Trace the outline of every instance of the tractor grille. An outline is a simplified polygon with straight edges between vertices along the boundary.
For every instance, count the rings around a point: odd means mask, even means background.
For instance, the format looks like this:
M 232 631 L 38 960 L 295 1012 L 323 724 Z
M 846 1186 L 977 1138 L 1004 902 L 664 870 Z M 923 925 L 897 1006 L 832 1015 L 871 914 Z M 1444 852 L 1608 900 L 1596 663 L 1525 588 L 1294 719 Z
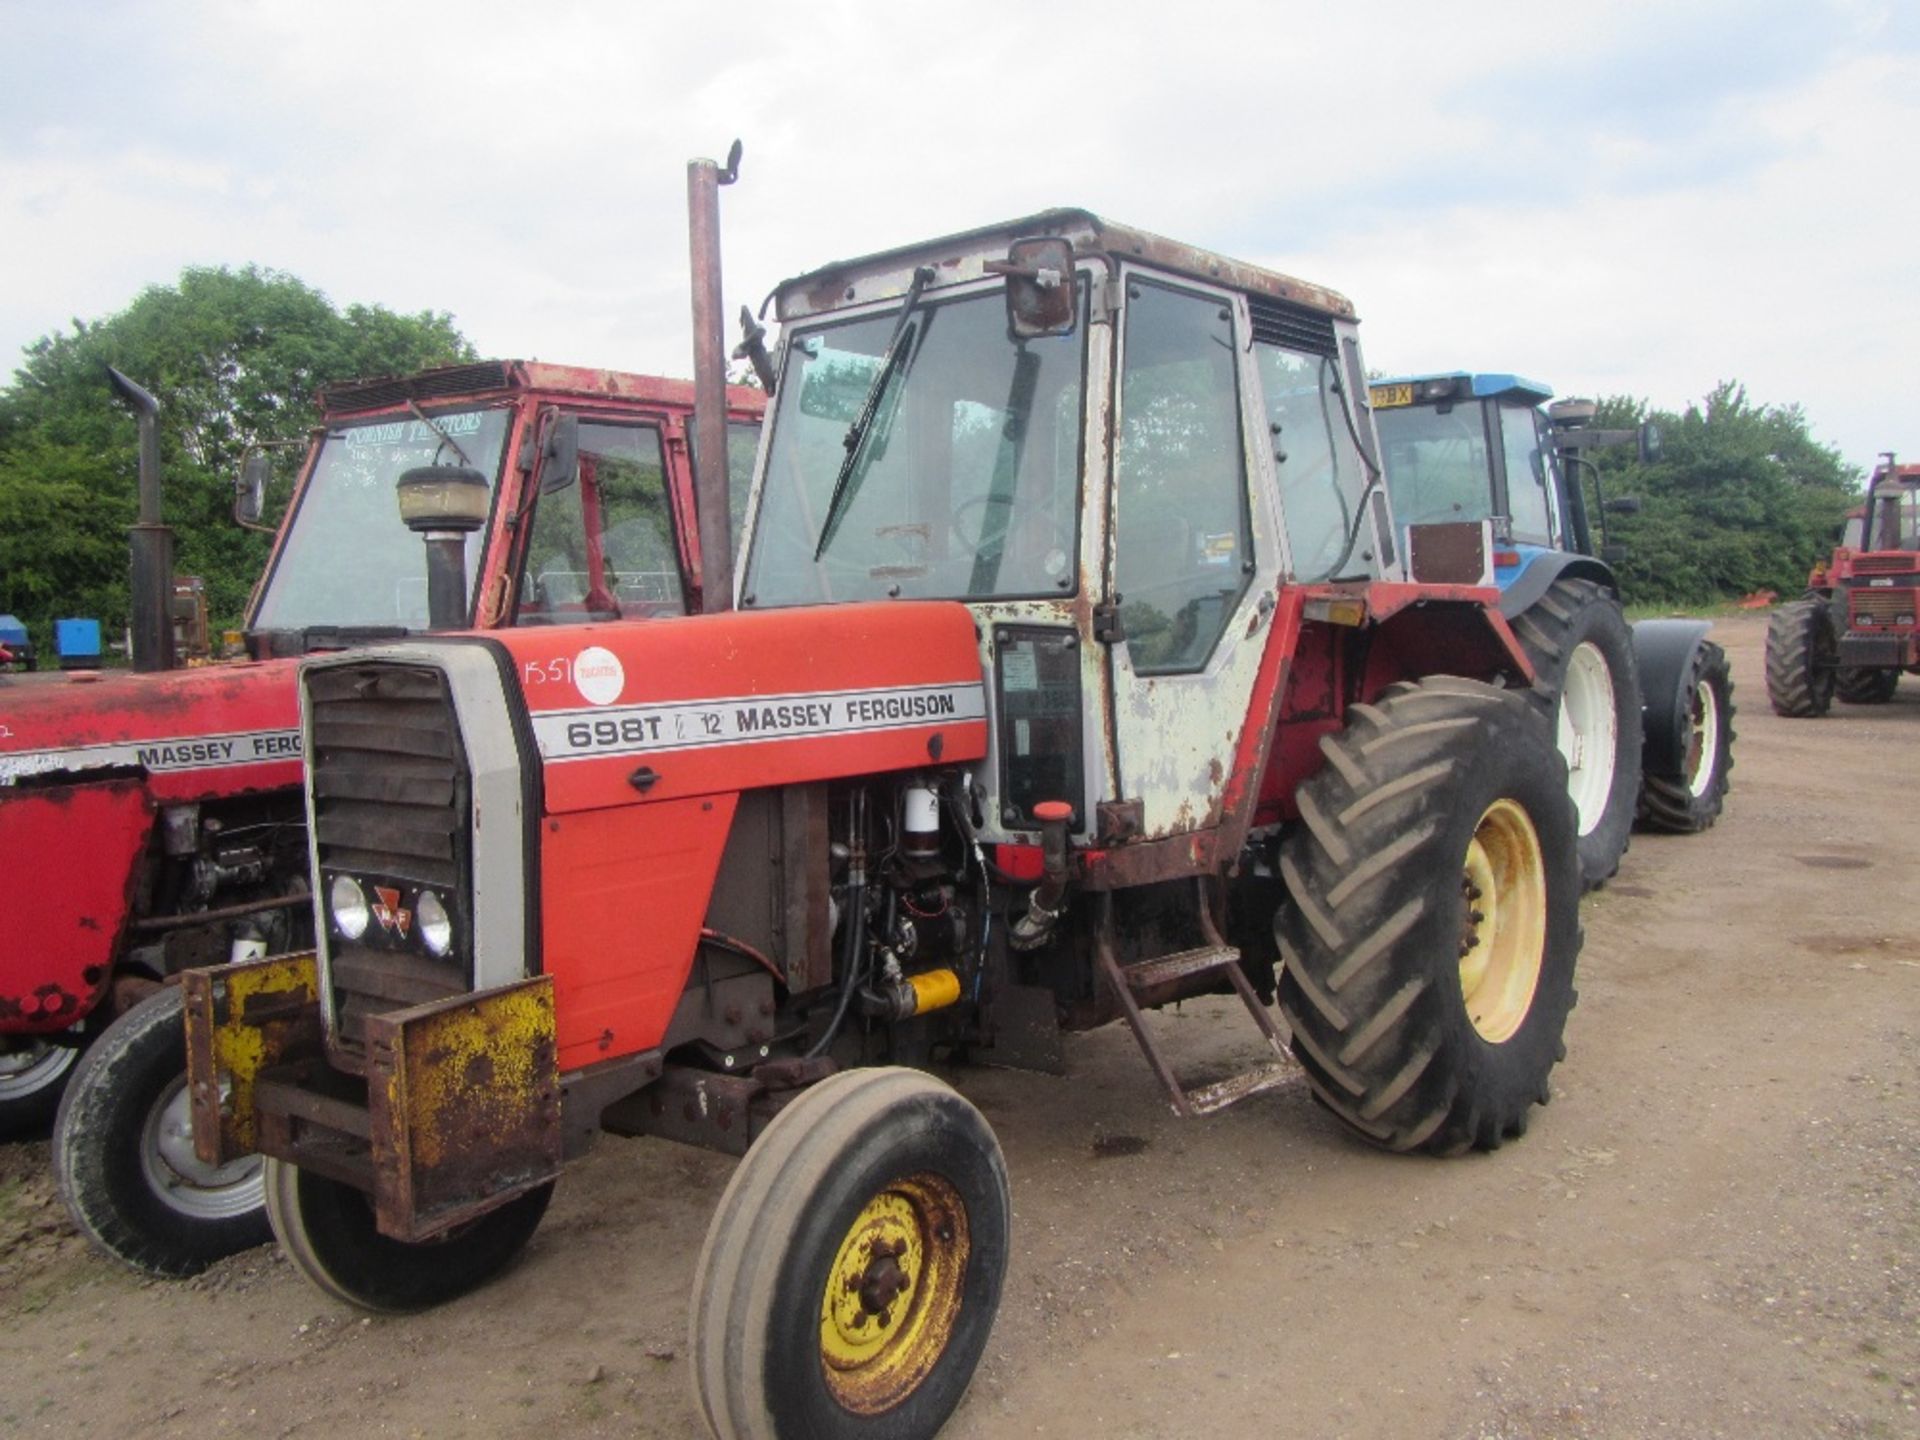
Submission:
M 343 1064 L 364 1059 L 366 1017 L 470 990 L 469 824 L 471 808 L 469 773 L 444 675 L 435 668 L 372 662 L 318 668 L 305 677 L 312 736 L 310 784 L 325 936 L 323 951 L 335 1015 L 331 1039 Z M 358 881 L 374 913 L 363 934 L 350 942 L 334 927 L 328 895 L 336 875 Z M 453 921 L 453 945 L 446 956 L 434 956 L 422 941 L 417 920 L 421 895 L 431 890 Z
M 1883 628 L 1914 628 L 1916 620 L 1916 601 L 1920 599 L 1920 590 L 1896 588 L 1855 589 L 1849 593 L 1851 624 L 1856 627 Z
M 1880 575 L 1896 575 L 1913 573 L 1920 569 L 1920 565 L 1913 554 L 1905 552 L 1858 554 L 1852 557 L 1852 569 L 1857 574 Z
M 1331 356 L 1338 354 L 1334 324 L 1330 317 L 1317 311 L 1285 301 L 1250 294 L 1247 298 L 1254 337 L 1258 341 L 1309 353 Z

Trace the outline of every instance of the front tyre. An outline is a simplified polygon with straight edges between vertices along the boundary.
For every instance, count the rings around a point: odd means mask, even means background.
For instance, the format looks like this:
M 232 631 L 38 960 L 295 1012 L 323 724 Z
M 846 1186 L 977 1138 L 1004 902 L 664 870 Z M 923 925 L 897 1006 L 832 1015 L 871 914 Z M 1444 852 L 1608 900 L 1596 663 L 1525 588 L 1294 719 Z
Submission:
M 1726 655 L 1719 645 L 1704 640 L 1696 649 L 1685 685 L 1686 742 L 1679 773 L 1669 776 L 1646 774 L 1641 797 L 1641 821 L 1648 829 L 1677 834 L 1695 834 L 1712 826 L 1722 812 L 1733 766 L 1734 716 L 1733 685 Z
M 1890 702 L 1896 692 L 1902 671 L 1897 667 L 1852 667 L 1838 670 L 1836 674 L 1835 689 L 1839 699 L 1846 703 L 1861 705 L 1884 704 Z
M 1472 681 L 1435 677 L 1390 687 L 1376 703 L 1350 706 L 1348 728 L 1320 743 L 1329 764 L 1297 791 L 1303 823 L 1282 844 L 1281 869 L 1291 900 L 1275 923 L 1283 964 L 1278 999 L 1293 1031 L 1293 1048 L 1317 1096 L 1355 1131 L 1387 1149 L 1452 1154 L 1474 1147 L 1490 1149 L 1525 1130 L 1531 1106 L 1546 1101 L 1574 991 L 1580 885 L 1574 818 L 1562 762 L 1538 713 L 1518 697 Z
M 42 1134 L 53 1118 L 79 1058 L 80 1048 L 46 1035 L 11 1035 L 0 1037 L 0 1140 Z
M 550 1181 L 436 1238 L 416 1243 L 398 1241 L 378 1232 L 371 1202 L 362 1191 L 271 1156 L 265 1160 L 266 1209 L 275 1235 L 290 1260 L 319 1288 L 355 1307 L 382 1313 L 410 1313 L 426 1309 L 474 1290 L 503 1271 L 528 1243 L 543 1217 L 554 1187 Z
M 1632 635 L 1615 598 L 1590 580 L 1561 578 L 1512 623 L 1537 675 L 1532 697 L 1556 728 L 1556 743 L 1567 765 L 1569 793 L 1576 807 L 1582 887 L 1595 888 L 1615 875 L 1629 843 L 1641 782 L 1643 722 Z
M 1837 676 L 1837 641 L 1828 605 L 1822 598 L 1815 597 L 1777 607 L 1769 618 L 1766 645 L 1766 681 L 1770 704 L 1777 714 L 1791 718 L 1811 718 L 1825 715 L 1831 707 Z
M 691 1330 L 694 1385 L 709 1430 L 720 1440 L 912 1440 L 937 1433 L 971 1380 L 997 1311 L 1009 1249 L 1010 1202 L 1004 1160 L 992 1131 L 978 1111 L 949 1087 L 918 1071 L 892 1067 L 844 1072 L 813 1086 L 784 1110 L 750 1148 L 719 1203 L 696 1269 Z
M 188 1100 L 182 993 L 170 986 L 141 1001 L 106 1028 L 77 1065 L 56 1119 L 52 1157 L 59 1191 L 77 1225 L 98 1245 L 132 1266 L 161 1276 L 182 1277 L 198 1273 L 218 1259 L 269 1240 L 257 1157 L 246 1157 L 215 1168 L 194 1155 Z

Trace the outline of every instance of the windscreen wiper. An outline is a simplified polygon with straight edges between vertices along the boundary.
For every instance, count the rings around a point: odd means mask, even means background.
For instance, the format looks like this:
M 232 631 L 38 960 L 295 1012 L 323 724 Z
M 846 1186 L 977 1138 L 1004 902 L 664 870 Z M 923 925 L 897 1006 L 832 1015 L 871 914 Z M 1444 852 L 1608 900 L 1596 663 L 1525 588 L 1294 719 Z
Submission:
M 919 266 L 916 270 L 880 365 L 843 440 L 846 453 L 835 480 L 813 558 L 818 563 L 838 528 L 846 503 L 850 503 L 855 486 L 853 479 L 889 384 L 895 375 L 905 376 L 912 347 L 903 345 L 922 293 L 935 276 L 931 266 Z

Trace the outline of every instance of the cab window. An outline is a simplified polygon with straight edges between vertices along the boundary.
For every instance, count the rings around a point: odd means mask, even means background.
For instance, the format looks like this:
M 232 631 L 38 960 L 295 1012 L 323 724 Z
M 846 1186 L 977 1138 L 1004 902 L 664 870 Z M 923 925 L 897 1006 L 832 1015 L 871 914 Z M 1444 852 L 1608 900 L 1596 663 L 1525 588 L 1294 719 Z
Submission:
M 521 572 L 516 623 L 523 625 L 656 617 L 686 614 L 686 589 L 678 558 L 659 432 L 652 427 L 582 421 L 579 430 L 579 464 L 576 476 L 563 487 L 538 496 Z
M 1142 675 L 1203 668 L 1250 580 L 1253 558 L 1232 313 L 1227 302 L 1135 279 L 1129 284 L 1121 394 L 1121 425 L 1116 446 L 1116 589 L 1133 669 Z
M 1548 457 L 1539 432 L 1537 412 L 1530 406 L 1500 406 L 1511 539 L 1544 545 L 1552 545 L 1552 520 L 1549 493 Z

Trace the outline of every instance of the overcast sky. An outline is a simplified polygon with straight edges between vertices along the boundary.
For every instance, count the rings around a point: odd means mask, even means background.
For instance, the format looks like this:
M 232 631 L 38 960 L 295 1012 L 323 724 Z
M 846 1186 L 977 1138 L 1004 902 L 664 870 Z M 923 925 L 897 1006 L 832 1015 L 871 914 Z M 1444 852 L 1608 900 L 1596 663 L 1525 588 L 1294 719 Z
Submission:
M 746 142 L 742 182 L 722 193 L 729 309 L 822 262 L 1068 204 L 1333 286 L 1356 300 L 1371 368 L 1517 370 L 1569 394 L 1632 394 L 1674 409 L 1737 377 L 1758 402 L 1803 404 L 1815 434 L 1862 469 L 1887 447 L 1920 461 L 1920 11 L 1913 0 L 1686 0 L 1563 7 L 1537 3 L 1175 3 L 923 4 L 915 0 L 590 4 L 431 0 L 120 3 L 0 0 L 0 375 L 36 336 L 117 310 L 188 265 L 257 263 L 291 272 L 335 301 L 448 311 L 482 353 L 678 374 L 690 373 L 684 162 Z

